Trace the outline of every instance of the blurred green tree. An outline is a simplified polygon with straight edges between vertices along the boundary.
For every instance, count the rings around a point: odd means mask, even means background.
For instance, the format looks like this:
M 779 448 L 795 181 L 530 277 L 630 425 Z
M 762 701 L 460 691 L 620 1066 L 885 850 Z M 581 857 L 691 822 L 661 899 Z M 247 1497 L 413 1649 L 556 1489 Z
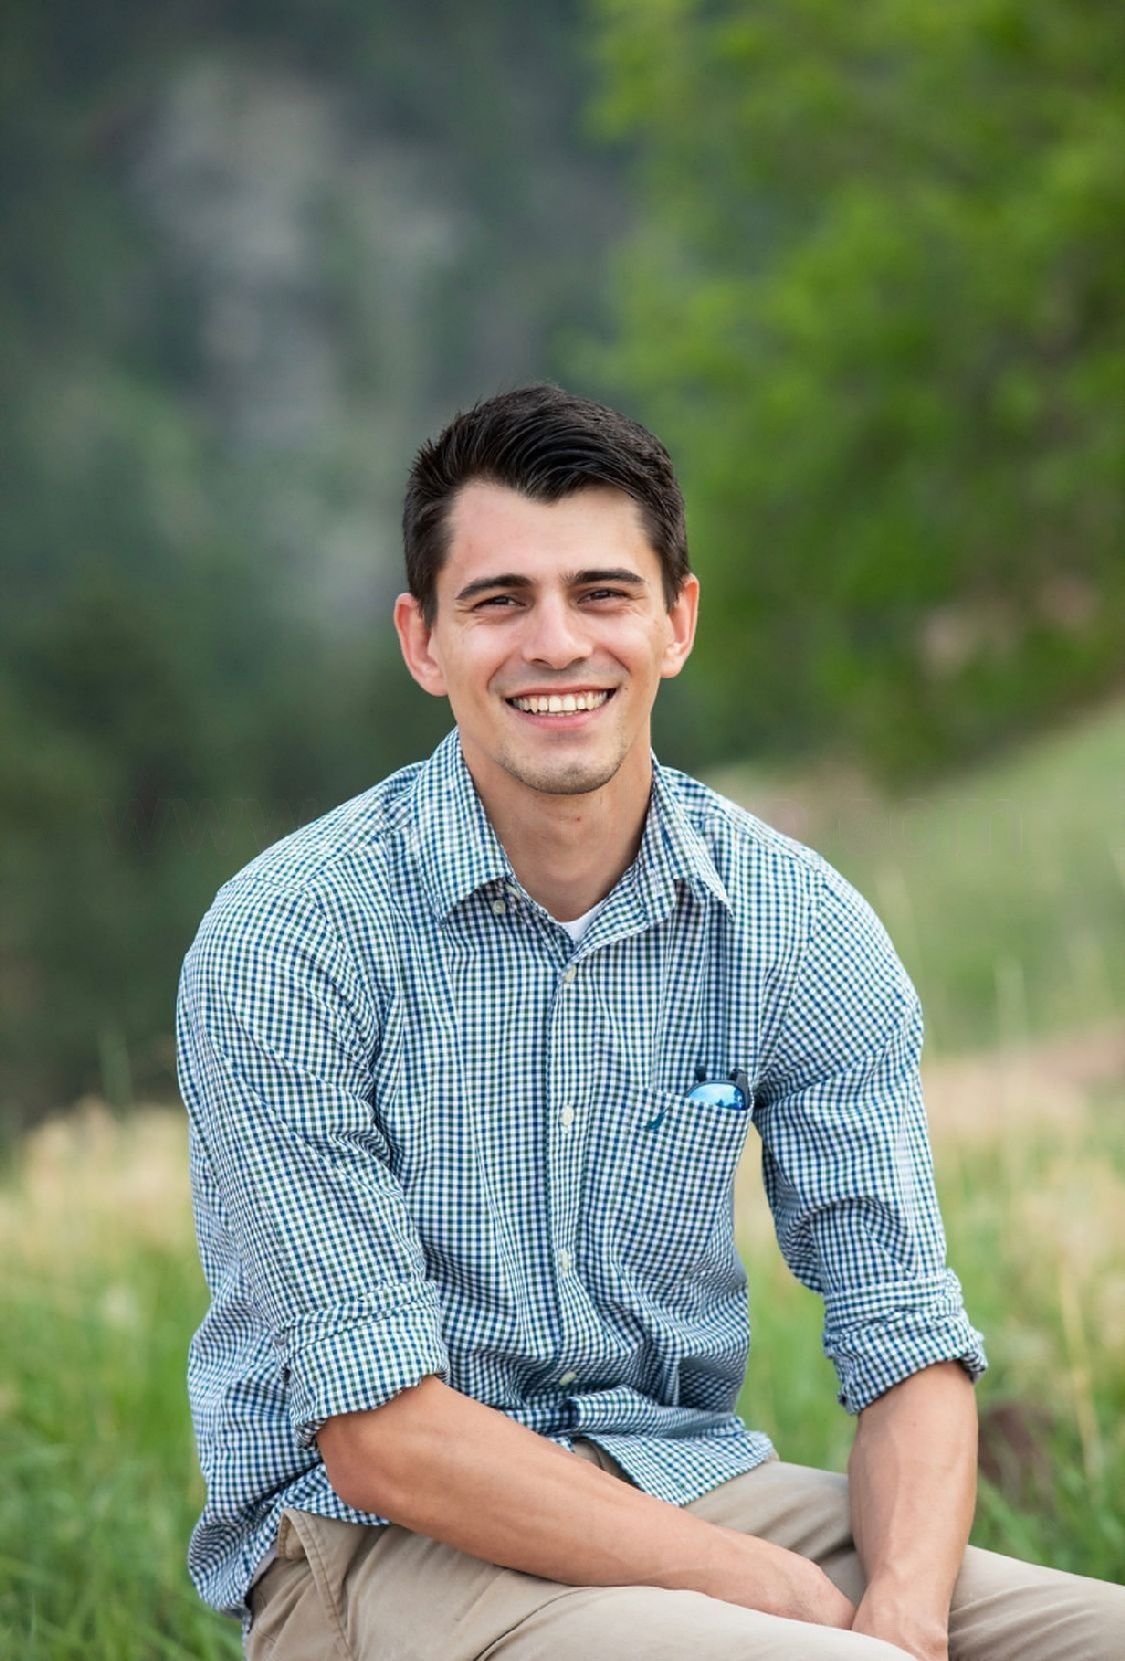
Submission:
M 1121 683 L 1125 659 L 1122 482 L 1125 459 L 1125 316 L 1119 300 L 1125 197 L 1125 12 L 1107 0 L 876 0 L 857 9 L 821 0 L 594 0 L 602 91 L 594 114 L 601 131 L 635 145 L 643 215 L 616 265 L 618 333 L 592 358 L 670 444 L 685 481 L 695 557 L 705 580 L 700 641 L 707 672 L 692 681 L 693 730 L 710 755 L 837 747 L 898 778 L 923 775 L 1032 729 Z
M 616 169 L 574 132 L 582 93 L 575 0 L 484 0 L 471 10 L 444 0 L 424 12 L 403 0 L 373 8 L 348 0 L 244 0 L 225 6 L 13 2 L 5 8 L 0 150 L 6 228 L 0 248 L 0 393 L 9 419 L 0 472 L 5 507 L 0 578 L 0 1128 L 13 1127 L 92 1088 L 116 1101 L 173 1091 L 170 1037 L 178 966 L 217 885 L 268 843 L 429 748 L 449 725 L 448 708 L 411 688 L 389 627 L 389 599 L 400 585 L 396 521 L 411 450 L 450 409 L 507 381 L 555 370 L 549 341 L 559 323 L 590 319 L 586 271 L 615 219 Z

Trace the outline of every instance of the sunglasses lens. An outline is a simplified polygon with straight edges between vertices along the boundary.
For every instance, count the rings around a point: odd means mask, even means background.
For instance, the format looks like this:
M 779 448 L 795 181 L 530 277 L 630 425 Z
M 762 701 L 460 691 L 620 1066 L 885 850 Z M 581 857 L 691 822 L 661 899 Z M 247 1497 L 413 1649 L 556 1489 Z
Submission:
M 690 1093 L 690 1099 L 710 1105 L 734 1108 L 740 1105 L 739 1094 L 730 1083 L 720 1082 L 698 1084 Z

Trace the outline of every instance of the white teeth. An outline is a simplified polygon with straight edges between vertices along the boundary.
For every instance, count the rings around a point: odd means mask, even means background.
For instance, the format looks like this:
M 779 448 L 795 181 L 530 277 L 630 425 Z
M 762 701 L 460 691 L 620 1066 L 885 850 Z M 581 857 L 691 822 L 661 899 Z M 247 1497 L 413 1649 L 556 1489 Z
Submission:
M 565 714 L 596 709 L 608 700 L 611 692 L 602 690 L 558 695 L 540 695 L 524 698 L 515 698 L 510 700 L 516 707 L 528 713 L 542 714 Z

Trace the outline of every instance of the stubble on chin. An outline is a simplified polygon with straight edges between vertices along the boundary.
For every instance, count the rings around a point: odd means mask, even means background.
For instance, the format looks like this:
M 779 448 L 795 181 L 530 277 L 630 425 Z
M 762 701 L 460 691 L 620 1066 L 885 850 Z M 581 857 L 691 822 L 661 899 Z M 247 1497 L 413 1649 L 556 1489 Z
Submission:
M 548 795 L 568 796 L 593 793 L 611 781 L 621 767 L 622 757 L 597 761 L 576 758 L 572 761 L 525 759 L 506 753 L 498 759 L 508 775 L 527 788 Z

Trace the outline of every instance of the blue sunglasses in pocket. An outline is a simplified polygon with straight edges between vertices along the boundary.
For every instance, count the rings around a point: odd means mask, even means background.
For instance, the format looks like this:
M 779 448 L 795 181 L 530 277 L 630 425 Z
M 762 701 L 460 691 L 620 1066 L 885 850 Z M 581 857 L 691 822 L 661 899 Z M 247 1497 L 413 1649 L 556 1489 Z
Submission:
M 700 1068 L 696 1084 L 688 1094 L 687 1101 L 744 1114 L 751 1109 L 752 1094 L 747 1075 L 743 1069 L 733 1069 L 727 1080 L 707 1080 L 705 1069 Z M 657 1115 L 644 1126 L 646 1130 L 658 1129 L 668 1109 L 664 1106 Z
M 695 1085 L 688 1095 L 688 1100 L 743 1113 L 750 1108 L 752 1095 L 747 1075 L 743 1069 L 733 1069 L 727 1080 L 707 1080 L 705 1070 L 701 1068 Z

